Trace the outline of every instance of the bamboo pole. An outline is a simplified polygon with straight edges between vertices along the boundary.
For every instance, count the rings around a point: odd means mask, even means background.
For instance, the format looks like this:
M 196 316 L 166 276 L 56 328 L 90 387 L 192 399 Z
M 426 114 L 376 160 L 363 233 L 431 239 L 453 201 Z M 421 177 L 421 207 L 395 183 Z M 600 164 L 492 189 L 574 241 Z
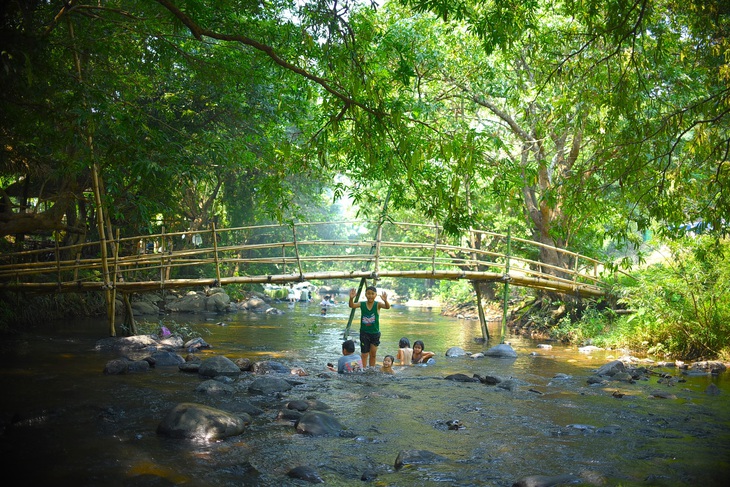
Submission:
M 60 286 L 61 281 L 62 283 L 61 274 L 60 256 L 59 249 L 58 236 L 57 232 L 54 232 L 55 252 L 56 263 L 57 271 L 57 281 Z
M 454 270 L 437 271 L 436 276 L 429 270 L 417 270 L 395 271 L 381 271 L 381 277 L 421 279 L 439 279 L 452 280 L 461 279 L 497 282 L 504 282 L 506 274 L 494 272 L 478 272 Z M 84 292 L 105 290 L 102 282 L 89 281 L 75 282 L 62 282 L 60 290 L 55 282 L 32 282 L 28 283 L 0 282 L 0 289 L 9 291 L 32 292 Z M 529 287 L 568 294 L 578 294 L 584 297 L 603 297 L 606 293 L 601 289 L 594 286 L 567 284 L 546 279 L 517 276 L 509 276 L 510 284 L 525 287 Z M 299 276 L 287 274 L 282 275 L 233 276 L 220 279 L 222 285 L 230 284 L 285 283 L 299 281 Z M 369 279 L 373 276 L 370 270 L 362 271 L 337 271 L 304 273 L 304 280 L 349 279 Z M 118 290 L 128 292 L 141 292 L 159 290 L 159 281 L 127 281 L 117 284 Z M 165 282 L 166 289 L 195 287 L 203 285 L 216 285 L 216 278 L 203 278 L 199 279 L 172 279 Z
M 162 235 L 160 247 L 159 249 L 160 253 L 160 287 L 164 292 L 165 274 L 165 254 L 164 249 L 165 247 L 164 242 L 165 228 L 166 227 L 162 226 Z
M 501 334 L 501 339 L 500 343 L 504 343 L 505 339 L 507 315 L 509 291 L 510 273 L 511 236 L 511 228 L 508 228 L 506 245 L 507 244 L 506 254 L 505 277 L 504 282 L 503 305 L 502 327 Z
M 374 273 L 373 277 L 374 281 L 378 281 L 379 267 L 380 255 L 382 236 L 382 222 L 378 227 L 376 232 L 374 268 Z
M 376 234 L 377 241 L 379 241 L 381 234 L 382 236 L 381 229 L 387 215 L 387 210 L 392 188 L 389 188 L 384 203 L 378 223 Z M 347 339 L 355 313 L 357 308 L 350 308 L 350 314 L 344 334 L 344 339 Z M 363 288 L 366 284 L 366 278 L 362 277 L 355 296 L 355 302 L 359 302 L 360 295 Z M 378 276 L 377 257 L 376 258 L 374 276 L 374 283 Z M 371 255 L 373 250 L 371 246 Z
M 82 252 L 80 248 L 77 252 L 75 262 L 73 279 L 74 281 L 78 281 L 78 268 L 80 264 Z
M 221 281 L 219 260 L 217 240 L 216 227 L 215 222 L 211 223 L 213 243 L 214 249 L 214 256 L 216 271 L 216 277 L 217 287 L 221 287 Z
M 477 302 L 478 318 L 480 322 L 480 326 L 482 331 L 483 339 L 485 343 L 489 341 L 490 337 L 482 304 L 482 300 L 481 287 L 479 283 L 475 281 L 471 281 L 476 295 Z M 469 245 L 472 250 L 470 254 L 471 256 L 473 270 L 478 271 L 479 267 L 477 256 L 477 238 L 472 225 L 469 228 L 469 238 L 468 236 Z
M 286 273 L 286 247 L 285 245 L 281 245 L 282 251 L 282 269 L 283 273 Z
M 438 249 L 439 236 L 439 228 L 438 224 L 434 224 L 435 230 L 435 234 L 434 245 L 431 264 L 432 270 L 435 274 L 435 267 L 436 257 Z
M 123 293 L 123 301 L 125 305 L 125 310 L 126 312 L 125 317 L 125 321 L 128 326 L 132 335 L 137 335 L 136 323 L 135 322 L 133 310 L 128 293 Z
M 585 274 L 578 273 L 579 282 L 533 271 L 527 264 L 531 261 L 511 255 L 511 246 L 508 254 L 509 270 L 504 263 L 495 262 L 505 254 L 458 246 L 439 245 L 437 241 L 424 242 L 389 242 L 384 239 L 384 219 L 380 220 L 377 241 L 359 241 L 339 240 L 309 241 L 296 238 L 297 260 L 301 270 L 299 274 L 251 276 L 236 276 L 232 279 L 170 280 L 168 272 L 163 272 L 165 288 L 185 288 L 209 283 L 216 284 L 280 282 L 291 282 L 302 279 L 372 279 L 375 273 L 364 268 L 361 272 L 344 272 L 304 273 L 307 262 L 323 261 L 334 262 L 374 262 L 372 254 L 379 245 L 377 277 L 399 277 L 419 279 L 462 279 L 503 282 L 508 277 L 511 284 L 588 297 L 604 296 L 600 279 L 591 277 L 591 270 L 587 269 Z M 62 247 L 58 244 L 58 257 L 55 262 L 26 262 L 37 255 L 38 251 L 24 251 L 0 256 L 0 289 L 15 290 L 23 292 L 68 292 L 105 291 L 111 281 L 111 292 L 147 291 L 158 289 L 161 281 L 127 282 L 116 283 L 120 274 L 132 273 L 139 269 L 168 271 L 175 267 L 215 264 L 220 277 L 220 264 L 232 262 L 245 262 L 267 265 L 281 264 L 283 260 L 275 255 L 241 259 L 235 257 L 221 259 L 220 253 L 243 249 L 265 250 L 282 247 L 284 265 L 295 260 L 295 256 L 287 260 L 285 250 L 291 242 L 219 247 L 217 243 L 219 230 L 215 229 L 214 245 L 215 255 L 210 257 L 211 248 L 182 251 L 165 260 L 155 255 L 120 256 L 121 241 L 138 241 L 139 237 L 120 238 L 117 231 L 116 245 L 101 246 L 102 252 L 105 248 L 114 253 L 113 278 L 95 283 L 78 281 L 79 270 L 103 271 L 105 259 L 97 257 L 82 259 L 79 250 L 88 245 L 99 245 L 93 242 Z M 323 242 L 334 246 L 369 247 L 371 254 L 323 255 L 304 255 L 303 250 L 308 245 L 321 246 Z M 475 254 L 481 257 L 486 256 L 494 260 L 489 265 L 493 272 L 465 271 L 463 267 L 476 265 Z M 382 248 L 421 250 L 421 255 L 383 255 Z M 412 264 L 429 266 L 422 270 L 393 270 L 394 266 Z M 20 279 L 37 275 L 54 276 L 42 283 L 36 283 Z M 459 252 L 472 252 L 472 259 L 455 259 L 450 255 Z M 60 260 L 62 252 L 76 252 L 75 260 Z M 73 272 L 73 281 L 62 282 L 63 274 Z M 425 225 L 403 224 L 407 226 L 434 228 L 433 224 Z M 506 269 L 504 273 L 494 272 L 494 267 Z M 391 270 L 383 271 L 382 266 L 387 262 Z M 594 263 L 592 273 L 597 275 L 597 267 Z M 475 230 L 474 234 L 479 233 L 499 235 Z M 443 258 L 438 257 L 439 250 L 445 254 Z M 200 254 L 208 257 L 196 258 Z M 163 238 L 170 234 L 163 233 Z
M 482 303 L 482 298 L 481 287 L 478 281 L 472 280 L 471 283 L 474 289 L 476 294 L 478 314 L 479 319 L 482 332 L 483 340 L 485 343 L 489 341 L 490 337 L 488 329 L 486 322 L 486 319 Z
M 296 231 L 296 224 L 292 223 L 291 227 L 292 231 L 294 248 L 296 260 L 299 272 L 300 280 L 304 280 L 302 279 L 303 273 L 300 256 L 297 240 Z
M 120 229 L 117 228 L 116 232 L 116 236 L 113 248 L 114 252 L 114 263 L 113 280 L 114 286 L 112 290 L 112 313 L 114 317 L 112 322 L 115 322 L 116 316 L 116 300 L 117 288 L 116 286 L 119 279 L 119 259 L 120 237 Z M 110 222 L 108 227 L 111 228 Z
M 101 191 L 99 181 L 99 168 L 98 161 L 96 160 L 92 133 L 88 130 L 85 135 L 91 161 L 92 182 L 92 186 L 97 213 L 97 223 L 100 239 L 103 277 L 104 283 L 106 305 L 110 336 L 116 336 L 116 332 L 114 327 L 113 310 L 113 301 L 111 303 L 110 282 L 107 258 L 106 238 L 104 228 L 104 214 L 101 196 Z M 74 60 L 79 83 L 83 83 L 83 77 L 81 63 L 81 59 L 75 49 Z M 67 16 L 69 29 L 69 33 L 72 43 L 75 44 L 75 35 L 73 24 Z M 85 99 L 84 104 L 88 109 L 88 106 Z

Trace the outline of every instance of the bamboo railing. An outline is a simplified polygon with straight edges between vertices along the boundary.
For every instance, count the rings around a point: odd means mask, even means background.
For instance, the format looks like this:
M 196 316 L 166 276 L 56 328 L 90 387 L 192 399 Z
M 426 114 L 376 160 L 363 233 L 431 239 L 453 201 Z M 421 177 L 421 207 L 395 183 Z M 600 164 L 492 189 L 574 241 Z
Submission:
M 588 297 L 604 295 L 600 274 L 605 268 L 599 261 L 562 249 L 527 240 L 511 237 L 522 246 L 519 254 L 508 253 L 506 235 L 476 229 L 458 239 L 445 236 L 440 226 L 385 221 L 374 238 L 365 238 L 366 228 L 378 223 L 358 221 L 327 222 L 261 225 L 224 229 L 213 226 L 206 230 L 127 237 L 106 240 L 116 251 L 102 253 L 102 243 L 96 242 L 4 254 L 0 258 L 0 289 L 22 292 L 76 292 L 108 290 L 110 286 L 120 292 L 137 292 L 203 286 L 257 283 L 285 283 L 309 280 L 351 279 L 394 277 L 424 279 L 463 279 L 501 282 Z M 563 256 L 569 267 L 560 267 L 524 257 L 531 254 L 539 256 L 539 247 L 546 247 Z M 468 245 L 478 236 L 481 241 L 490 241 L 489 250 L 475 249 Z M 110 269 L 111 281 L 104 283 L 105 268 Z

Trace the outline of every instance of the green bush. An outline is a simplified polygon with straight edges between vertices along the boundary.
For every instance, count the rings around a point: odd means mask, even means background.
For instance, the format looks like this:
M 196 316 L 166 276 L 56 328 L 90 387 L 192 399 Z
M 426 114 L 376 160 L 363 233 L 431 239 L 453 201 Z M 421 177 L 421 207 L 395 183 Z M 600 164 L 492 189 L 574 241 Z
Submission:
M 445 305 L 475 302 L 475 291 L 470 281 L 464 280 L 457 280 L 453 281 L 449 280 L 440 280 L 437 295 L 440 302 Z
M 708 237 L 694 237 L 670 244 L 671 258 L 662 263 L 653 265 L 643 271 L 633 274 L 638 280 L 632 284 L 625 283 L 619 288 L 623 295 L 619 302 L 625 304 L 633 313 L 617 320 L 600 339 L 615 347 L 627 347 L 633 350 L 671 358 L 691 360 L 727 357 L 730 350 L 730 242 L 714 240 Z

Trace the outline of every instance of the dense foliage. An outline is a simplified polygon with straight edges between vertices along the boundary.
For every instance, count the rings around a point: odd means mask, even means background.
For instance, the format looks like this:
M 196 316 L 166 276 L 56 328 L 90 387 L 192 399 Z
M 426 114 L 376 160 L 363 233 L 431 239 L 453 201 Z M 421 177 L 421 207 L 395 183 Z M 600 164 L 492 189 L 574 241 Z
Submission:
M 608 320 L 605 315 L 594 314 L 585 317 L 578 330 L 592 324 L 601 327 L 590 331 L 585 335 L 598 338 L 594 342 L 607 346 L 622 347 L 655 355 L 684 359 L 730 358 L 730 248 L 730 241 L 719 242 L 707 237 L 688 237 L 682 241 L 670 243 L 664 250 L 664 259 L 640 272 L 635 273 L 636 281 L 626 280 L 621 287 L 623 294 L 621 301 L 631 309 L 631 314 Z
M 543 242 L 539 255 L 524 255 L 562 269 L 573 267 L 570 259 L 549 250 L 551 245 L 614 261 L 617 247 L 632 265 L 648 229 L 670 240 L 682 237 L 690 226 L 719 239 L 727 235 L 730 210 L 730 6 L 721 0 L 396 0 L 377 2 L 361 0 L 213 0 L 10 0 L 0 6 L 0 244 L 7 250 L 52 242 L 73 243 L 120 231 L 122 236 L 257 223 L 335 219 L 341 209 L 332 203 L 347 196 L 367 218 L 397 217 L 440 224 L 454 240 L 468 227 L 488 228 Z M 711 319 L 698 320 L 711 336 Z M 470 245 L 483 248 L 491 242 L 473 241 Z M 683 353 L 699 354 L 695 345 Z

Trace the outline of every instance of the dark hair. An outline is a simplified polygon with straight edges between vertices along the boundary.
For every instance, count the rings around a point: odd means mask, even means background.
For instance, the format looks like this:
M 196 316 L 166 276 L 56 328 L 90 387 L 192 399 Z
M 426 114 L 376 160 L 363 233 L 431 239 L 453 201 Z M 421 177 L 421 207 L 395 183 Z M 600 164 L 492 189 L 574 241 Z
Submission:
M 421 347 L 422 351 L 425 350 L 425 346 L 422 340 L 416 340 L 413 344 L 413 348 L 414 348 L 418 345 Z
M 366 287 L 366 291 L 371 290 L 372 290 L 372 291 L 377 293 L 377 289 L 376 286 L 371 285 Z
M 395 358 L 391 355 L 385 355 L 383 359 L 384 361 L 386 358 L 390 358 L 392 363 L 395 363 Z
M 410 342 L 408 338 L 404 337 L 399 340 L 399 348 L 410 348 Z
M 343 352 L 345 351 L 349 353 L 354 353 L 355 349 L 355 345 L 354 340 L 350 339 L 343 342 L 342 346 Z

